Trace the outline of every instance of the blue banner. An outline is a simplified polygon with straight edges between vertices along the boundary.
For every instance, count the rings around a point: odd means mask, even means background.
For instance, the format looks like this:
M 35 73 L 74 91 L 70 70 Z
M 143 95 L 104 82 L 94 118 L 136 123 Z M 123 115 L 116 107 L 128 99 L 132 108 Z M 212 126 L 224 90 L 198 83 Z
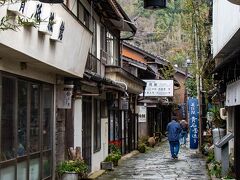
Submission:
M 186 103 L 183 103 L 181 106 L 182 118 L 185 119 L 186 119 Z
M 192 98 L 188 99 L 188 106 L 189 118 L 189 122 L 190 138 L 190 149 L 197 149 L 198 147 L 198 142 L 199 120 L 199 115 L 198 100 L 195 98 Z

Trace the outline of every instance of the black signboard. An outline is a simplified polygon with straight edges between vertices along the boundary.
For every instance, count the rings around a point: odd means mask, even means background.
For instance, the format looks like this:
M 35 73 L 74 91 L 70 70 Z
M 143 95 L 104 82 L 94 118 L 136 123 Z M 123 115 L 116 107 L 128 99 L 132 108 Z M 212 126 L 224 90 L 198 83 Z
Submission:
M 153 9 L 162 8 L 166 8 L 167 0 L 144 0 L 144 8 L 147 9 Z
M 59 3 L 63 3 L 63 0 L 39 0 L 40 2 L 47 3 L 52 3 L 50 4 Z

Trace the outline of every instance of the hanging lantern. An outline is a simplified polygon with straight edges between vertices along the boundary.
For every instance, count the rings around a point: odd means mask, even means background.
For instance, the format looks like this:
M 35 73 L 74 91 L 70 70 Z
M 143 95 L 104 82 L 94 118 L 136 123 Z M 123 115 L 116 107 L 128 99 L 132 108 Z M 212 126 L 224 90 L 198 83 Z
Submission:
M 240 0 L 227 0 L 230 2 L 237 5 L 240 5 Z
M 63 0 L 39 0 L 40 2 L 45 3 L 55 4 L 58 3 L 63 3 Z
M 162 8 L 166 8 L 167 0 L 144 0 L 144 8 L 147 9 L 155 9 Z

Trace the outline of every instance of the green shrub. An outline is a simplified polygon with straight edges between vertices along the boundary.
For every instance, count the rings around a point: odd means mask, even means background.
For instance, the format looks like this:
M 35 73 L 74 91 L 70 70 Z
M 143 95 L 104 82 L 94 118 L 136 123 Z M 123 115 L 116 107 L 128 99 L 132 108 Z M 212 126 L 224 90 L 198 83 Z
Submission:
M 109 144 L 109 149 L 110 153 L 114 153 L 121 154 L 121 152 L 119 148 L 114 144 Z
M 121 154 L 119 153 L 111 153 L 106 157 L 105 162 L 113 162 L 113 163 L 116 167 L 118 164 L 118 162 L 121 158 Z
M 140 153 L 145 153 L 147 148 L 146 144 L 142 143 L 138 145 L 138 149 Z
M 148 143 L 148 141 L 149 137 L 147 136 L 144 136 L 140 137 L 138 142 L 139 144 L 143 144 L 147 145 Z
M 209 151 L 207 158 L 207 163 L 213 162 L 215 160 L 214 157 L 214 152 L 213 151 Z
M 86 164 L 83 160 L 67 160 L 69 161 L 64 161 L 60 163 L 57 167 L 57 173 L 58 171 L 59 175 L 62 175 L 67 172 L 73 172 L 79 174 L 79 176 L 84 177 L 85 177 L 88 170 L 88 168 Z
M 221 170 L 222 168 L 220 163 L 215 161 L 214 161 L 211 166 L 210 173 L 210 174 L 216 176 L 214 177 L 220 178 L 221 176 Z

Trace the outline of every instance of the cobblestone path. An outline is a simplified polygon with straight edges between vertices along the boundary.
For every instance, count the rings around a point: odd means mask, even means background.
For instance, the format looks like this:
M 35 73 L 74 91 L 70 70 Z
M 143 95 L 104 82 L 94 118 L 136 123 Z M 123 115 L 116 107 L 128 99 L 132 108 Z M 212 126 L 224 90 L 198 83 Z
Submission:
M 195 151 L 185 147 L 181 147 L 178 160 L 174 160 L 170 158 L 169 146 L 168 141 L 164 141 L 159 147 L 156 147 L 145 154 L 139 154 L 135 156 L 125 160 L 121 161 L 118 167 L 117 167 L 112 171 L 107 172 L 97 179 L 100 180 L 120 180 L 137 179 L 135 180 L 142 179 L 148 179 L 170 180 L 168 179 L 175 180 L 206 180 L 210 179 L 207 172 L 206 167 L 206 163 L 204 159 Z

